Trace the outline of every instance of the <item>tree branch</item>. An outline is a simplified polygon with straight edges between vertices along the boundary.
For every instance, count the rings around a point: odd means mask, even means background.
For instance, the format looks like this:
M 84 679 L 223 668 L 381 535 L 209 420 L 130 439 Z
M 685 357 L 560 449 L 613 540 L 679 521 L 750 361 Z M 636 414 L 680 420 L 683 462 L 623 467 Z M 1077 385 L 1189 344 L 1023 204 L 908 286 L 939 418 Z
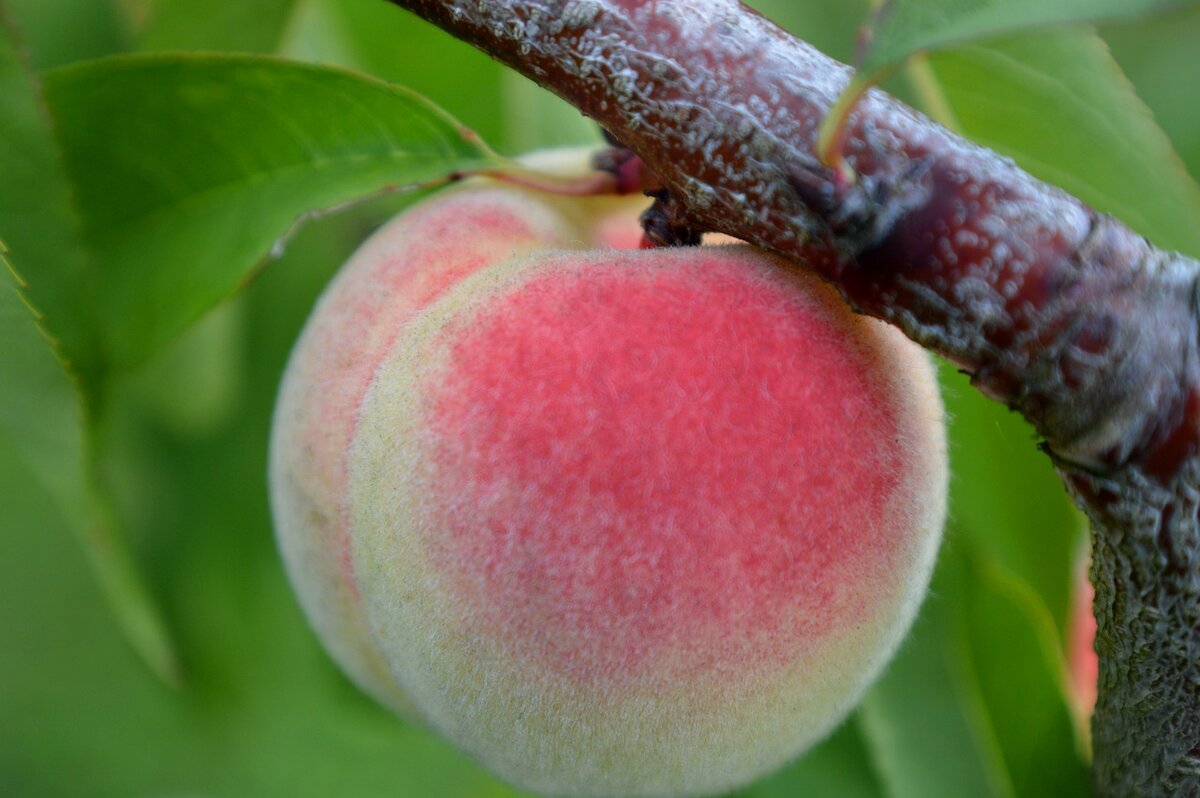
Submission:
M 1093 523 L 1100 685 L 1094 727 L 1096 792 L 1113 796 L 1200 794 L 1200 360 L 1197 349 L 1197 289 L 1200 264 L 1159 251 L 1123 225 L 1024 173 L 1007 160 L 956 136 L 879 91 L 870 91 L 849 119 L 844 155 L 857 177 L 852 183 L 822 165 L 813 153 L 818 126 L 851 73 L 734 0 L 391 0 L 482 49 L 567 99 L 644 160 L 667 191 L 672 235 L 685 228 L 727 233 L 814 268 L 834 283 L 858 310 L 885 319 L 964 368 L 980 390 L 1023 414 L 1035 425 L 1066 483 Z

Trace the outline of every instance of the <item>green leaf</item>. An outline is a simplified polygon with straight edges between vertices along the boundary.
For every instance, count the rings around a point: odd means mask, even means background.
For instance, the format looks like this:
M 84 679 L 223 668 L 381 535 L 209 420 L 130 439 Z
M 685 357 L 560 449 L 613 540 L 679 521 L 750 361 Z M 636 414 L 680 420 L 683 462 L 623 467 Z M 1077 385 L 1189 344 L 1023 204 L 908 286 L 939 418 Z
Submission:
M 280 54 L 311 61 L 338 64 L 396 81 L 430 97 L 504 151 L 521 152 L 556 146 L 597 144 L 601 140 L 598 126 L 560 98 L 416 16 L 376 0 L 302 0 L 296 4 L 280 43 Z
M 1029 29 L 1135 17 L 1184 6 L 1195 0 L 1041 0 L 884 0 L 872 14 L 862 35 L 863 49 L 859 65 L 862 73 L 875 74 L 900 63 L 913 54 Z
M 1168 136 L 1185 162 L 1193 178 L 1200 177 L 1200 103 L 1190 91 L 1186 97 L 1180 90 L 1180 76 L 1189 74 L 1195 69 L 1197 43 L 1200 39 L 1200 4 L 1193 9 L 1136 25 L 1110 26 L 1103 31 L 1104 39 L 1112 47 L 1113 55 L 1133 84 L 1137 94 L 1152 111 L 1153 118 Z
M 878 684 L 869 692 L 858 714 L 875 766 L 890 798 L 935 798 L 976 795 L 980 798 L 1012 798 L 1014 794 L 1000 748 L 986 720 L 985 702 L 962 665 L 963 644 L 951 599 L 943 593 L 954 566 L 946 551 L 957 543 L 953 537 L 945 545 L 933 586 L 910 635 Z
M 1029 172 L 1069 191 L 1100 210 L 1115 215 L 1160 246 L 1200 257 L 1200 192 L 1167 140 L 1121 73 L 1102 41 L 1096 35 L 1079 31 L 1040 34 L 937 54 L 928 59 L 934 86 L 917 87 L 927 96 L 940 91 L 965 136 L 1013 158 Z
M 1066 668 L 1052 622 L 1037 594 L 989 558 L 966 556 L 962 564 L 955 599 L 959 613 L 960 637 L 969 644 L 969 659 L 961 664 L 970 668 L 984 698 L 991 728 L 999 745 L 1016 795 L 1051 795 L 1062 798 L 1091 796 L 1088 773 L 1074 735 L 1075 727 L 1066 702 L 1063 681 Z
M 111 371 L 143 362 L 246 280 L 252 270 L 307 214 L 391 189 L 441 179 L 453 171 L 492 163 L 492 157 L 471 133 L 407 91 L 342 72 L 249 57 L 116 58 L 53 71 L 41 82 L 22 64 L 13 35 L 0 40 L 0 234 L 8 243 L 26 295 L 80 386 L 85 407 L 79 507 L 72 522 L 132 642 L 159 673 L 170 679 L 176 666 L 162 626 L 117 530 L 106 492 L 99 488 L 100 436 Z
M 95 337 L 95 310 L 83 299 L 89 292 L 92 267 L 80 236 L 80 227 L 71 196 L 71 186 L 54 141 L 54 130 L 45 112 L 41 82 L 22 60 L 16 30 L 5 24 L 4 10 L 8 7 L 0 5 L 0 238 L 7 244 L 11 266 L 19 273 L 25 295 L 39 314 L 39 320 L 70 355 L 70 366 L 87 389 L 96 384 L 106 365 Z
M 998 798 L 1029 795 L 1089 796 L 1086 770 L 1075 742 L 1073 727 L 1061 688 L 1062 664 L 1049 616 L 1035 594 L 990 558 L 973 551 L 971 541 L 953 531 L 944 549 L 930 596 L 909 640 L 860 710 L 862 726 L 889 795 L 898 798 L 929 798 L 933 796 L 994 796 Z
M 979 394 L 964 376 L 944 363 L 941 370 L 942 393 L 949 420 L 953 482 L 949 512 L 958 530 L 975 546 L 1036 591 L 1062 637 L 1070 613 L 1072 580 L 1083 543 L 1084 520 L 1068 496 L 1049 459 L 1036 448 L 1034 429 L 1016 414 Z
M 246 323 L 245 305 L 240 296 L 218 306 L 133 376 L 129 382 L 136 394 L 136 402 L 144 413 L 180 436 L 199 437 L 209 433 L 227 420 L 235 410 L 244 389 L 244 369 L 243 336 Z
M 504 152 L 522 152 L 529 143 L 528 130 L 512 131 L 509 121 L 511 71 L 473 47 L 412 14 L 380 0 L 298 0 L 279 43 L 279 54 L 308 61 L 336 64 L 402 84 L 437 101 L 439 105 L 480 134 L 486 140 Z M 560 100 L 554 99 L 564 116 L 579 119 L 580 115 Z
M 65 519 L 78 527 L 86 522 L 86 491 L 84 487 L 84 452 L 83 425 L 75 389 L 53 352 L 50 343 L 37 328 L 30 308 L 23 302 L 0 245 L 0 313 L 0 435 L 0 447 L 33 476 L 54 500 Z
M 76 316 L 66 312 L 88 278 L 88 259 L 80 243 L 66 179 L 53 146 L 53 133 L 42 111 L 38 81 L 22 61 L 15 34 L 0 13 L 0 228 L 12 252 L 8 259 L 0 248 L 0 329 L 0 446 L 38 481 L 82 543 L 101 586 L 129 640 L 162 679 L 174 678 L 175 658 L 164 626 L 96 486 L 95 418 L 83 410 L 75 389 L 47 340 L 36 330 L 34 313 L 21 300 L 57 311 L 38 318 L 45 326 L 56 328 L 63 344 L 73 345 L 79 389 L 97 389 L 104 363 L 89 335 L 90 308 L 80 307 Z M 18 288 L 26 289 L 24 298 L 18 296 Z M 37 277 L 27 285 L 22 278 Z
M 852 716 L 839 727 L 827 738 L 790 765 L 742 790 L 732 794 L 738 798 L 792 798 L 796 796 L 837 796 L 841 798 L 882 798 L 885 794 L 877 779 L 856 718 Z
M 48 73 L 46 91 L 81 216 L 83 237 L 96 259 L 96 297 L 77 291 L 70 299 L 99 308 L 99 332 L 113 362 L 120 367 L 138 364 L 239 287 L 299 221 L 321 208 L 333 208 L 374 193 L 435 182 L 458 170 L 481 167 L 494 161 L 477 137 L 423 99 L 403 89 L 342 71 L 255 57 L 190 55 L 113 58 Z
M 600 127 L 564 101 L 435 26 L 378 0 L 298 0 L 279 39 L 279 53 L 288 57 L 321 63 L 337 64 L 400 83 L 437 100 L 438 104 L 504 151 L 524 152 L 556 146 L 600 144 Z
M 927 109 L 974 140 L 1011 157 L 1036 176 L 1063 187 L 1099 209 L 1117 216 L 1162 246 L 1200 254 L 1200 192 L 1098 38 L 1087 32 L 1058 32 L 971 46 L 938 54 L 909 70 Z M 1079 552 L 1081 519 L 1070 507 L 1045 458 L 1034 453 L 1032 428 L 978 397 L 965 381 L 946 372 L 943 381 L 956 453 L 988 455 L 958 457 L 952 515 L 976 545 L 1037 592 L 1061 633 L 1069 609 L 1072 569 Z
M 575 146 L 596 148 L 604 145 L 601 128 L 574 108 L 547 90 L 514 71 L 506 70 L 502 76 L 502 87 L 504 102 L 505 133 L 503 139 L 513 152 L 528 152 L 541 149 Z

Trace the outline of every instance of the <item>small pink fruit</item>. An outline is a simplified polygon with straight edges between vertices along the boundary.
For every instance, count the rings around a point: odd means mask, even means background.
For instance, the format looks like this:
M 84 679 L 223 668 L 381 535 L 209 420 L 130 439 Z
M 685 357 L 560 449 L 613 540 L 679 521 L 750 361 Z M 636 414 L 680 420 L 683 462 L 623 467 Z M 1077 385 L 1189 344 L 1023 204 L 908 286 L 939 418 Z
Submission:
M 884 324 L 853 315 L 831 290 L 802 271 L 743 246 L 633 252 L 597 248 L 597 230 L 613 240 L 636 241 L 633 213 L 616 201 L 551 199 L 508 187 L 477 185 L 438 196 L 398 217 L 363 246 L 323 297 L 291 359 L 280 395 L 271 452 L 272 504 L 286 565 L 310 619 L 335 657 L 360 684 L 393 708 L 420 716 L 495 772 L 525 788 L 560 795 L 693 795 L 732 789 L 786 762 L 828 732 L 848 712 L 902 639 L 926 589 L 945 513 L 946 469 L 942 411 L 930 365 L 921 350 Z

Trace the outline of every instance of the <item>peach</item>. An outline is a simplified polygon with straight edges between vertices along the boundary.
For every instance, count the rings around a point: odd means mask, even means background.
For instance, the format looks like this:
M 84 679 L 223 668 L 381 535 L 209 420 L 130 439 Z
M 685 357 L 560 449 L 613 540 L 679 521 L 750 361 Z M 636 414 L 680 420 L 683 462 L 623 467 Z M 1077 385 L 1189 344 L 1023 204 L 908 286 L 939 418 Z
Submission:
M 567 200 L 483 182 L 440 195 L 405 212 L 365 243 L 325 293 L 301 337 L 283 380 L 272 437 L 272 506 L 286 567 L 316 632 L 354 680 L 393 709 L 422 719 L 499 775 L 527 789 L 559 795 L 696 795 L 729 790 L 783 764 L 827 733 L 850 710 L 901 641 L 926 590 L 944 519 L 947 471 L 942 411 L 931 366 L 921 350 L 885 324 L 853 315 L 831 289 L 797 268 L 740 245 L 630 253 L 601 245 L 637 241 L 634 213 L 619 200 Z
M 1090 556 L 1081 558 L 1074 577 L 1073 600 L 1067 630 L 1066 660 L 1068 669 L 1068 696 L 1081 739 L 1090 742 L 1090 721 L 1097 698 L 1099 671 L 1099 660 L 1095 647 L 1097 624 L 1094 614 L 1094 589 L 1088 575 Z

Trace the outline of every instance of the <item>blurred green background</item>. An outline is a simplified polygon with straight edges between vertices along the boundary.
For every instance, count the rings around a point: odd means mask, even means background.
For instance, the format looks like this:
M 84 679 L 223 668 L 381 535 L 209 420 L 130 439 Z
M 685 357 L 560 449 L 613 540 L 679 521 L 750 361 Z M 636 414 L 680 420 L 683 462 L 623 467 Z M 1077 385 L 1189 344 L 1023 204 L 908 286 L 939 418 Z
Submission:
M 360 695 L 330 663 L 300 616 L 276 556 L 266 501 L 266 442 L 275 389 L 290 348 L 319 291 L 359 241 L 407 199 L 392 197 L 311 223 L 238 296 L 218 307 L 154 361 L 117 381 L 106 432 L 105 477 L 115 496 L 115 513 L 167 621 L 183 668 L 179 686 L 166 686 L 145 667 L 121 635 L 54 497 L 7 448 L 0 453 L 0 796 L 490 796 L 515 794 L 430 733 L 398 721 Z M 951 520 L 935 583 L 911 639 L 860 710 L 827 742 L 789 768 L 740 793 L 747 796 L 1065 796 L 1085 794 L 1085 749 L 1066 699 L 1063 649 L 1084 529 L 1027 425 L 980 398 L 953 369 L 943 368 L 954 472 Z M 568 107 L 483 56 L 380 0 L 9 0 L 6 8 L 37 71 L 116 53 L 159 50 L 253 51 L 346 66 L 415 88 L 451 112 L 503 153 L 598 141 L 596 130 Z M 917 76 L 899 74 L 888 87 L 916 103 L 941 93 L 962 129 L 1050 179 L 1123 216 L 1169 246 L 1189 248 L 1200 218 L 1168 196 L 1120 196 L 1135 158 L 1113 157 L 1126 116 L 1150 124 L 1132 104 L 1113 114 L 1104 103 L 1127 89 L 1114 72 L 1100 74 L 1071 52 L 1104 58 L 1088 34 L 1040 34 L 934 57 Z M 1200 10 L 1193 9 L 1102 30 L 1112 52 L 1193 176 L 1200 175 L 1200 98 L 1189 81 L 1200 66 Z M 865 1 L 760 0 L 752 5 L 835 57 L 849 60 Z M 50 409 L 33 406 L 28 425 L 54 424 Z

